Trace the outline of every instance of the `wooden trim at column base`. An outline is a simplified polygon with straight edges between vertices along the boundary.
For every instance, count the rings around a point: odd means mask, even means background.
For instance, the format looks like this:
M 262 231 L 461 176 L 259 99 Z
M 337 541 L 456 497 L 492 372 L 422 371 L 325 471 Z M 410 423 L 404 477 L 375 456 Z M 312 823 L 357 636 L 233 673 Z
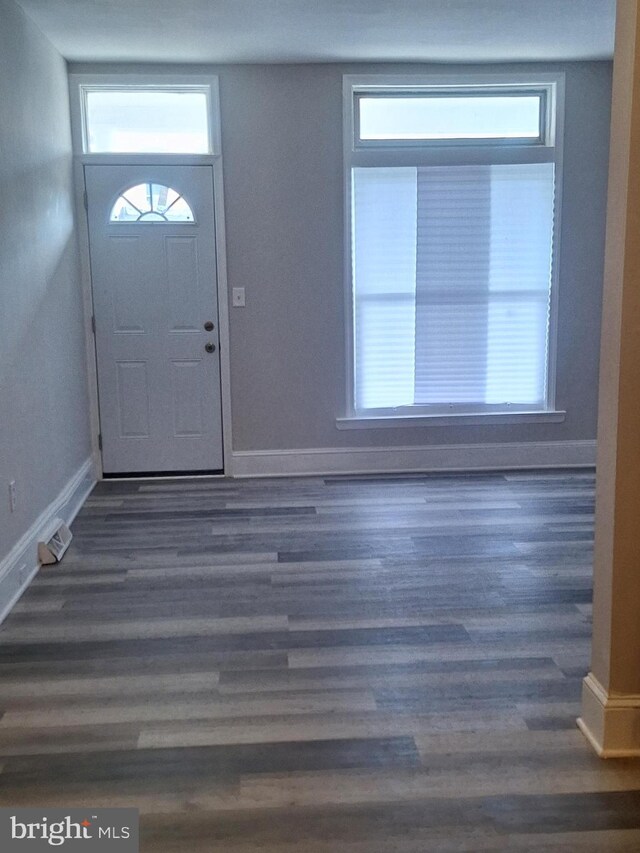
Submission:
M 593 674 L 589 673 L 583 682 L 582 703 L 582 715 L 577 721 L 579 727 L 597 754 L 603 758 L 630 757 L 640 757 L 640 695 L 609 695 Z

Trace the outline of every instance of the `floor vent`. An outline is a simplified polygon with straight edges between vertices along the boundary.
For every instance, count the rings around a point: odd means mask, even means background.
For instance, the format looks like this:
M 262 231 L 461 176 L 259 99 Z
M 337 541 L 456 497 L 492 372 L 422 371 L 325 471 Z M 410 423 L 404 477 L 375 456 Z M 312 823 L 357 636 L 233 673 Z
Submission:
M 60 519 L 56 519 L 45 540 L 38 543 L 38 558 L 43 565 L 53 564 L 59 562 L 71 543 L 72 538 L 72 534 L 68 526 Z

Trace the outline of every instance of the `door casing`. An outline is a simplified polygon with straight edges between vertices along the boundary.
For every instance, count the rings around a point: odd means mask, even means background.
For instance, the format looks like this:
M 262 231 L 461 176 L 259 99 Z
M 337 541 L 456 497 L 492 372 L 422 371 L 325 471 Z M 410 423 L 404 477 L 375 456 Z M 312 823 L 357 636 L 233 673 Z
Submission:
M 84 165 L 208 165 L 213 168 L 216 253 L 222 409 L 224 467 L 224 476 L 233 476 L 231 397 L 230 330 L 226 245 L 224 189 L 220 126 L 219 84 L 217 75 L 151 73 L 111 73 L 71 73 L 69 77 L 77 231 L 80 255 L 88 381 L 89 413 L 95 478 L 103 480 L 102 458 L 99 445 L 100 426 L 95 342 L 92 329 L 93 306 L 84 174 Z M 173 155 L 87 154 L 82 149 L 82 114 L 79 87 L 81 83 L 101 85 L 131 85 L 148 86 L 159 85 L 202 84 L 210 86 L 211 121 L 213 153 L 209 155 Z

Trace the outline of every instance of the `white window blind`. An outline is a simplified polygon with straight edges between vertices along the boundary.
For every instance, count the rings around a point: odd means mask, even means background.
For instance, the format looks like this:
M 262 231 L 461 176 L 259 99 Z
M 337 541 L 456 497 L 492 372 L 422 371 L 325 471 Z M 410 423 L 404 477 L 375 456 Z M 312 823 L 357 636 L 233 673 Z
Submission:
M 546 403 L 554 205 L 554 166 L 553 162 L 454 166 L 358 167 L 352 169 L 352 246 L 355 349 L 355 410 L 361 412 L 423 406 L 434 411 L 479 411 L 505 408 L 543 408 Z

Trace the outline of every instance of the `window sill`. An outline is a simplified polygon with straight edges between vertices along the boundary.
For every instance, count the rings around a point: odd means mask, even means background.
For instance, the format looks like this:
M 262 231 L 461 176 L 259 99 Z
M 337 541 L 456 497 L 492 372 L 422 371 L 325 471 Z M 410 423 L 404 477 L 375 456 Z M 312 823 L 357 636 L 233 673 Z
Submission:
M 423 414 L 415 415 L 364 416 L 356 415 L 348 417 L 340 417 L 336 419 L 336 426 L 338 430 L 410 427 L 480 425 L 529 423 L 559 423 L 565 420 L 566 412 L 561 410 L 551 410 L 547 411 L 533 411 L 441 414 L 427 415 Z

